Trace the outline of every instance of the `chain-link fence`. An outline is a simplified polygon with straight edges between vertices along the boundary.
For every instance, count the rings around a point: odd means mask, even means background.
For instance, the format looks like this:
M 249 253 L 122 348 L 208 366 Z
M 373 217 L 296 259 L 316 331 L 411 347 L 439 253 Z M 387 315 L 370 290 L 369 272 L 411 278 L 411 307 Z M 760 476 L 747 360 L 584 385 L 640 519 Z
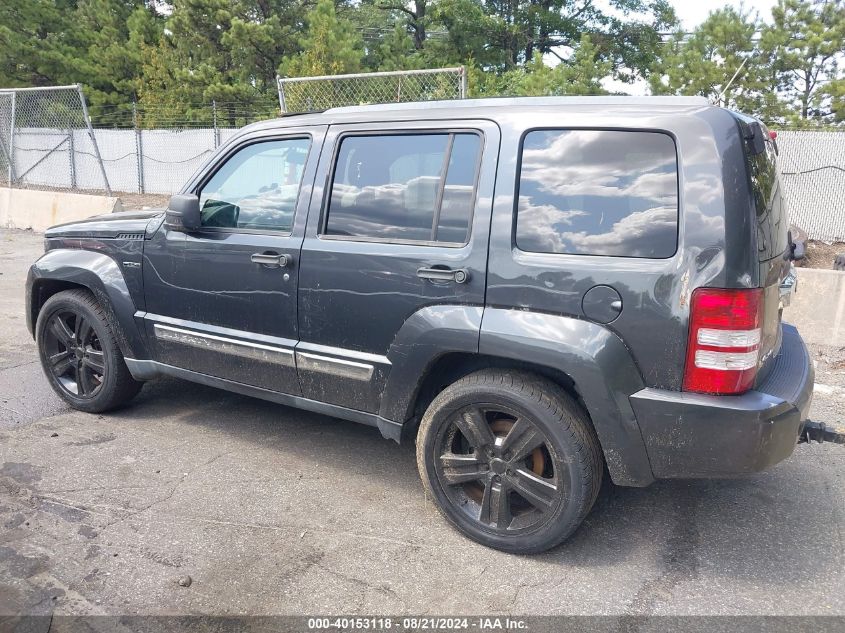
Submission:
M 247 103 L 168 104 L 139 106 L 131 103 L 92 108 L 89 118 L 85 101 L 78 86 L 10 90 L 0 89 L 0 186 L 55 189 L 74 191 L 169 195 L 177 191 L 215 150 L 245 124 L 279 115 L 279 105 L 272 96 Z M 780 171 L 792 222 L 803 228 L 811 239 L 845 242 L 845 130 L 782 130 L 778 135 Z M 314 109 L 319 98 L 321 108 L 354 103 L 465 96 L 465 73 L 460 68 L 435 71 L 417 71 L 279 81 L 280 99 L 288 98 L 289 110 Z M 435 88 L 443 83 L 443 93 Z
M 828 131 L 814 130 L 779 130 L 777 140 L 779 151 L 778 160 L 785 197 L 789 206 L 790 221 L 807 232 L 809 238 L 827 241 L 845 241 L 845 141 L 845 129 Z
M 467 76 L 465 67 L 385 72 L 294 78 L 278 78 L 279 104 L 282 112 L 289 113 L 326 110 L 333 107 L 382 103 L 461 99 L 467 97 Z
M 278 102 L 271 98 L 247 104 L 239 103 L 185 103 L 174 106 L 129 104 L 92 109 L 92 118 L 105 166 L 114 190 L 142 194 L 171 194 L 179 190 L 190 177 L 220 145 L 228 140 L 240 127 L 253 122 L 279 116 Z
M 248 103 L 182 103 L 140 106 L 134 103 L 92 107 L 88 117 L 87 108 L 78 87 L 30 90 L 0 90 L 0 186 L 94 192 L 112 192 L 169 195 L 178 190 L 215 150 L 243 125 L 279 115 L 278 103 L 274 96 Z
M 0 178 L 0 184 L 25 188 L 59 188 L 77 189 L 82 181 L 87 189 L 110 192 L 110 186 L 88 115 L 86 102 L 79 85 L 57 87 L 10 89 L 0 90 Z

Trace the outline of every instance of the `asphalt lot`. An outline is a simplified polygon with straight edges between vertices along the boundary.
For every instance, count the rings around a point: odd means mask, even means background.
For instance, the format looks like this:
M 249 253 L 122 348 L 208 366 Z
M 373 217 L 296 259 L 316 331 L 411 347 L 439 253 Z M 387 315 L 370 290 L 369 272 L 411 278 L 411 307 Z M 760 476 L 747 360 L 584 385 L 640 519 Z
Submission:
M 752 614 L 845 615 L 845 449 L 828 445 L 799 445 L 793 457 L 768 472 L 740 480 L 660 482 L 646 489 L 607 488 L 583 527 L 566 544 L 542 556 L 516 557 L 485 549 L 452 531 L 424 495 L 415 470 L 413 448 L 383 440 L 376 430 L 174 380 L 149 384 L 129 408 L 106 416 L 69 411 L 52 393 L 41 373 L 23 315 L 23 285 L 28 265 L 42 252 L 40 235 L 5 231 L 0 240 L 0 613 L 65 614 Z M 815 398 L 813 416 L 826 422 L 845 410 L 843 350 L 814 349 L 820 361 L 818 379 L 825 387 Z M 193 580 L 187 588 L 176 581 L 186 575 Z

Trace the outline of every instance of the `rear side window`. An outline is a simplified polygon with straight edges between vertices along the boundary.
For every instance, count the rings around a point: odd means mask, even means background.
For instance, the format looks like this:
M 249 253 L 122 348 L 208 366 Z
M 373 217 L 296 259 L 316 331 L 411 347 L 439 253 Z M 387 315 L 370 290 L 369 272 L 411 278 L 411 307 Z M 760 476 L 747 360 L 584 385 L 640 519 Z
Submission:
M 323 234 L 375 240 L 387 240 L 433 242 L 464 244 L 468 239 L 474 202 L 481 144 L 480 136 L 472 133 L 436 133 L 432 134 L 402 134 L 371 136 L 350 136 L 342 139 L 336 162 Z
M 521 250 L 533 252 L 654 258 L 670 258 L 676 252 L 678 220 L 678 180 L 675 144 L 669 135 L 653 132 L 594 130 L 536 130 L 528 133 L 523 139 L 518 191 L 516 241 Z
M 760 261 L 766 261 L 782 254 L 787 246 L 788 219 L 784 200 L 781 192 L 773 143 L 766 140 L 764 152 L 748 156 L 749 172 L 754 199 L 758 230 L 758 255 Z

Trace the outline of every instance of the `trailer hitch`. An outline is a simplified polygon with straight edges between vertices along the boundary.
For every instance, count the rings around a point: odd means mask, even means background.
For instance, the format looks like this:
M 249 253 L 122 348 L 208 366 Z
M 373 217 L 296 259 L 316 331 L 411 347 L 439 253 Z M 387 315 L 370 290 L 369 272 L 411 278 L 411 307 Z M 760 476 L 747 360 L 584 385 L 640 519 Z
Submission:
M 798 443 L 807 443 L 814 441 L 821 443 L 825 442 L 841 444 L 845 444 L 845 428 L 841 424 L 837 425 L 828 425 L 822 422 L 807 420 L 798 439 Z

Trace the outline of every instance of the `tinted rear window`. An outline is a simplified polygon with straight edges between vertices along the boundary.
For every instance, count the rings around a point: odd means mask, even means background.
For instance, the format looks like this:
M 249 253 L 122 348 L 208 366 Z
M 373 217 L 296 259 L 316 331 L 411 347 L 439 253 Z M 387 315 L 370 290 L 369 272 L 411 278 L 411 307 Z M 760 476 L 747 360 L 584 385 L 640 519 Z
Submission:
M 534 252 L 657 258 L 671 257 L 675 252 L 677 243 L 678 209 L 677 159 L 673 139 L 666 134 L 650 132 L 593 130 L 539 130 L 528 133 L 523 140 L 517 208 L 516 243 L 521 250 Z
M 782 254 L 787 246 L 788 219 L 785 204 L 781 191 L 776 162 L 776 157 L 773 143 L 766 141 L 764 153 L 748 156 L 749 171 L 757 221 L 757 242 L 759 261 L 766 261 Z
M 434 133 L 346 137 L 342 140 L 336 162 L 324 234 L 374 240 L 418 241 L 463 244 L 467 242 L 470 230 L 481 143 L 480 135 L 471 133 Z

